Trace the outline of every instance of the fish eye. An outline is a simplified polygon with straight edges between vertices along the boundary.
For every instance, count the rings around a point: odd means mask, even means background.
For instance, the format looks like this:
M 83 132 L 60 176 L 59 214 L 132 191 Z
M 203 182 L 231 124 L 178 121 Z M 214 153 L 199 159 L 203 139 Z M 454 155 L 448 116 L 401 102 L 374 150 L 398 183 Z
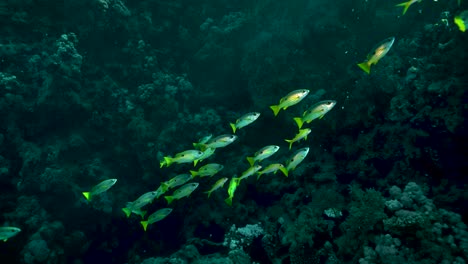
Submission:
M 331 102 L 327 102 L 327 105 L 331 105 Z

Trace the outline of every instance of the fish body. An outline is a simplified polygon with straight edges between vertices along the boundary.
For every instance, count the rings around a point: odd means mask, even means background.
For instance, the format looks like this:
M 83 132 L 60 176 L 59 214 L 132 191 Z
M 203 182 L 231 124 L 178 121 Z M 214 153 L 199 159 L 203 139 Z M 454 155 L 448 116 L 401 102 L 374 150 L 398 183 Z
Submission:
M 215 153 L 215 149 L 211 148 L 206 148 L 206 149 L 201 152 L 203 152 L 202 156 L 195 160 L 194 161 L 194 166 L 195 166 L 200 162 L 210 157 Z
M 167 200 L 168 204 L 172 203 L 173 200 L 177 200 L 182 198 L 190 196 L 190 195 L 199 185 L 199 183 L 189 183 L 184 185 L 178 189 L 170 196 L 165 196 L 163 197 Z
M 270 107 L 276 117 L 281 109 L 285 110 L 289 107 L 297 104 L 301 101 L 309 94 L 309 90 L 305 89 L 298 89 L 300 90 L 295 90 L 286 95 L 285 97 L 281 98 L 279 104 L 270 106 Z
M 232 201 L 236 190 L 240 182 L 240 179 L 235 177 L 233 177 L 230 182 L 228 189 L 228 193 L 229 197 L 225 199 L 226 204 L 227 204 L 230 206 L 232 206 Z
M 225 135 L 221 135 L 215 138 L 210 139 L 206 144 L 206 148 L 211 148 L 215 149 L 225 147 L 229 145 L 239 138 L 235 135 L 227 134 L 223 134 Z
M 191 176 L 190 174 L 180 174 L 176 176 L 168 181 L 164 182 L 161 184 L 163 187 L 164 192 L 165 192 L 170 189 L 180 186 L 186 183 L 193 178 Z M 158 195 L 157 199 L 159 197 Z
M 247 160 L 252 167 L 256 162 L 257 162 L 261 161 L 272 156 L 273 155 L 278 151 L 280 147 L 276 145 L 269 145 L 264 147 L 255 153 L 253 157 L 247 157 Z
M 161 169 L 165 164 L 168 168 L 171 164 L 175 163 L 179 164 L 184 163 L 191 163 L 200 158 L 203 154 L 203 152 L 199 150 L 187 150 L 177 154 L 173 157 L 169 156 L 164 157 L 163 161 L 161 161 L 160 165 Z
M 7 226 L 3 226 L 5 227 L 0 227 L 0 240 L 4 241 L 5 242 L 9 239 L 15 236 L 20 232 L 21 232 L 21 229 L 17 227 Z
M 458 15 L 454 17 L 454 22 L 458 27 L 460 31 L 465 32 L 468 25 L 468 10 L 465 10 Z
M 310 148 L 306 147 L 298 150 L 294 153 L 288 161 L 287 164 L 286 169 L 288 172 L 295 169 L 305 158 L 308 154 L 309 153 L 309 149 Z
M 239 178 L 239 184 L 240 182 L 240 181 L 249 177 L 257 173 L 262 167 L 262 166 L 257 164 L 252 166 L 245 171 L 243 172 Z
M 144 231 L 148 230 L 147 229 L 147 226 L 159 221 L 160 221 L 165 218 L 171 213 L 173 209 L 171 208 L 164 208 L 157 211 L 150 215 L 146 221 L 142 221 L 140 222 L 143 227 Z
M 257 120 L 260 115 L 260 113 L 256 112 L 252 112 L 244 115 L 237 119 L 235 123 L 229 123 L 232 129 L 234 135 L 236 131 L 238 129 L 240 129 L 251 124 L 252 123 Z
M 212 188 L 211 189 L 205 192 L 206 193 L 207 193 L 209 199 L 211 194 L 211 193 L 216 190 L 223 187 L 225 183 L 225 182 L 229 179 L 225 177 L 220 179 L 212 186 Z
M 223 169 L 224 167 L 223 165 L 216 163 L 210 163 L 200 167 L 198 171 L 195 171 L 191 170 L 190 172 L 193 178 L 197 176 L 203 177 L 208 176 L 213 176 Z
M 117 179 L 107 179 L 96 185 L 88 192 L 82 192 L 83 196 L 89 201 L 93 198 L 92 197 L 107 191 L 108 190 L 117 182 Z
M 285 141 L 289 143 L 289 149 L 291 149 L 294 142 L 297 142 L 303 139 L 306 140 L 307 140 L 307 136 L 311 133 L 311 129 L 307 128 L 303 129 L 300 129 L 298 133 L 297 133 L 293 139 L 286 139 Z
M 391 48 L 395 40 L 394 36 L 386 39 L 380 43 L 369 53 L 367 57 L 368 59 L 365 61 L 361 63 L 357 64 L 360 68 L 368 74 L 370 74 L 370 70 L 371 66 L 375 64 L 386 55 Z
M 325 100 L 317 103 L 312 106 L 306 111 L 304 112 L 302 117 L 298 117 L 294 118 L 294 120 L 298 126 L 300 130 L 302 126 L 304 123 L 310 123 L 314 120 L 318 118 L 321 119 L 327 113 L 336 105 L 336 101 L 332 100 Z
M 121 210 L 127 215 L 125 216 L 130 217 L 131 213 L 134 213 L 139 215 L 143 218 L 146 213 L 146 211 L 141 210 L 141 208 L 153 202 L 153 200 L 157 197 L 159 193 L 156 191 L 152 191 L 146 193 L 142 195 L 136 200 L 132 202 L 128 202 L 125 208 Z
M 270 174 L 271 173 L 276 174 L 278 170 L 282 172 L 287 178 L 288 176 L 288 172 L 283 164 L 277 163 L 276 163 L 268 165 L 264 170 L 258 171 L 257 181 L 262 175 L 266 174 Z
M 402 6 L 404 8 L 403 10 L 403 14 L 404 16 L 410 6 L 415 3 L 417 2 L 421 2 L 423 0 L 409 0 L 409 1 L 398 4 L 395 6 Z

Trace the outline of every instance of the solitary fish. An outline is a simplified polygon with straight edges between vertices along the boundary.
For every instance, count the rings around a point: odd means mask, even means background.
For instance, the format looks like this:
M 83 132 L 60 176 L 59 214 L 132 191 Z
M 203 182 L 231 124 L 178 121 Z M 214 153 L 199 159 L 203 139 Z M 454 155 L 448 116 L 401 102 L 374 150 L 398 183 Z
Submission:
M 294 118 L 294 120 L 298 126 L 300 130 L 302 126 L 304 123 L 310 123 L 314 120 L 318 118 L 321 119 L 327 113 L 336 105 L 336 101 L 332 100 L 325 100 L 317 103 L 312 106 L 306 111 L 304 112 L 302 117 L 298 117 Z
M 163 197 L 167 200 L 168 204 L 171 204 L 173 200 L 176 200 L 181 199 L 181 198 L 190 196 L 190 195 L 199 185 L 199 183 L 189 183 L 184 185 L 178 189 L 170 196 L 165 196 Z
M 396 5 L 397 6 L 401 6 L 405 8 L 403 10 L 403 14 L 404 16 L 410 6 L 415 3 L 417 2 L 421 2 L 423 0 L 409 0 L 411 1 L 404 2 Z
M 234 134 L 235 134 L 236 130 L 244 127 L 251 124 L 252 123 L 256 120 L 257 120 L 260 115 L 260 113 L 256 112 L 252 112 L 244 115 L 237 119 L 235 123 L 230 123 L 230 125 Z
M 235 177 L 231 179 L 228 189 L 228 193 L 229 197 L 225 199 L 226 204 L 227 204 L 230 206 L 232 206 L 232 201 L 236 190 L 240 182 L 240 179 Z
M 157 211 L 150 215 L 146 221 L 142 221 L 140 222 L 143 227 L 144 231 L 148 230 L 147 229 L 147 226 L 156 222 L 160 221 L 166 217 L 171 213 L 173 209 L 171 208 L 164 208 Z
M 297 150 L 288 161 L 287 164 L 286 169 L 288 172 L 295 169 L 305 158 L 308 155 L 309 149 L 308 147 Z
M 165 166 L 169 167 L 171 164 L 176 163 L 180 164 L 183 163 L 191 163 L 200 158 L 203 154 L 203 152 L 199 150 L 187 150 L 177 154 L 173 157 L 169 156 L 165 156 L 163 160 L 163 161 L 160 162 L 160 167 L 161 169 L 164 165 Z
M 250 165 L 252 166 L 257 162 L 259 162 L 265 159 L 270 157 L 276 153 L 279 149 L 280 147 L 276 145 L 269 145 L 264 147 L 255 153 L 253 157 L 248 157 L 246 158 Z
M 190 172 L 193 178 L 197 176 L 203 177 L 208 176 L 213 176 L 223 169 L 224 167 L 223 165 L 216 163 L 210 163 L 200 167 L 198 171 L 195 171 L 191 170 Z
M 306 140 L 307 140 L 307 136 L 311 133 L 311 129 L 307 128 L 303 129 L 300 129 L 298 133 L 297 133 L 293 139 L 285 139 L 285 141 L 289 143 L 289 149 L 291 149 L 294 142 L 297 142 L 303 139 Z
M 220 179 L 213 185 L 213 187 L 211 189 L 203 193 L 207 193 L 209 199 L 211 194 L 211 193 L 216 190 L 223 187 L 225 183 L 225 182 L 229 179 L 225 177 Z
M 370 67 L 375 64 L 386 55 L 392 46 L 395 40 L 394 36 L 386 39 L 380 43 L 368 54 L 367 59 L 366 61 L 361 63 L 357 64 L 360 68 L 368 74 L 370 74 Z
M 264 169 L 258 172 L 257 180 L 259 180 L 260 177 L 265 174 L 269 174 L 271 173 L 276 174 L 279 169 L 287 178 L 288 176 L 288 172 L 284 166 L 284 165 L 279 163 L 275 163 L 269 165 Z
M 17 235 L 21 230 L 20 228 L 8 226 L 3 226 L 5 227 L 0 227 L 0 240 L 4 241 L 5 242 L 9 239 Z
M 289 107 L 299 103 L 301 101 L 309 94 L 309 90 L 305 89 L 301 89 L 299 90 L 295 90 L 286 95 L 285 97 L 281 98 L 279 104 L 270 106 L 270 107 L 276 117 L 281 109 L 285 110 Z
M 85 197 L 87 201 L 89 201 L 93 198 L 92 197 L 107 191 L 108 190 L 117 182 L 117 179 L 107 179 L 109 180 L 105 180 L 100 183 L 96 185 L 88 192 L 82 192 L 83 196 Z

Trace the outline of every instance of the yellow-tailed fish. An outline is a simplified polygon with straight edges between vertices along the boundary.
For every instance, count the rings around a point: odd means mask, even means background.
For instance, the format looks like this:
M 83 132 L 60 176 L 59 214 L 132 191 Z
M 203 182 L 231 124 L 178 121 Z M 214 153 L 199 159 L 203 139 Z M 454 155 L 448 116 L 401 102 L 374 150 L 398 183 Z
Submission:
M 232 206 L 232 201 L 236 190 L 240 182 L 240 179 L 238 178 L 233 177 L 230 182 L 228 189 L 228 193 L 229 197 L 225 199 L 226 204 L 227 204 L 230 206 Z
M 213 176 L 223 169 L 224 167 L 223 165 L 216 163 L 210 163 L 200 167 L 198 171 L 195 171 L 191 170 L 190 172 L 193 178 L 197 176 L 203 177 L 208 176 Z
M 239 129 L 240 129 L 252 123 L 256 120 L 257 120 L 260 115 L 260 113 L 256 112 L 252 112 L 244 115 L 237 119 L 235 123 L 230 123 L 230 125 L 234 134 L 235 134 L 236 130 Z
M 3 226 L 5 227 L 0 227 L 0 240 L 4 241 L 5 242 L 9 239 L 17 235 L 21 230 L 20 228 L 8 226 Z
M 288 161 L 286 167 L 286 169 L 288 172 L 295 169 L 305 158 L 308 154 L 309 153 L 309 149 L 310 148 L 306 147 L 298 150 L 294 153 Z
M 194 166 L 195 166 L 200 162 L 201 162 L 206 159 L 210 157 L 215 153 L 215 149 L 211 148 L 208 148 L 203 151 L 202 150 L 203 154 L 199 159 L 195 160 L 194 161 Z
M 240 182 L 240 181 L 249 177 L 257 173 L 262 167 L 262 166 L 257 164 L 252 166 L 245 171 L 243 172 L 239 178 L 239 184 Z
M 253 157 L 248 157 L 246 158 L 250 165 L 252 166 L 257 162 L 259 162 L 265 159 L 270 157 L 276 153 L 279 149 L 281 147 L 274 145 L 269 145 L 264 147 L 255 153 Z
M 300 90 L 295 90 L 286 95 L 285 97 L 281 98 L 279 104 L 270 106 L 270 107 L 276 117 L 281 109 L 285 110 L 289 107 L 299 103 L 301 101 L 309 94 L 309 90 L 305 89 L 298 89 Z
M 182 198 L 190 196 L 190 195 L 199 185 L 199 183 L 189 183 L 184 185 L 178 189 L 170 196 L 165 196 L 163 197 L 167 200 L 168 204 L 171 204 L 173 200 L 177 200 Z
M 144 231 L 148 230 L 147 229 L 147 226 L 159 221 L 160 221 L 165 218 L 171 213 L 173 209 L 171 208 L 164 208 L 157 211 L 150 215 L 146 221 L 142 221 L 140 222 L 143 227 Z
M 197 143 L 193 143 L 194 148 L 199 149 L 201 149 L 202 146 L 212 138 L 212 134 L 209 134 L 209 135 L 202 137 Z
M 264 170 L 258 171 L 257 181 L 262 175 L 266 174 L 270 174 L 271 173 L 276 174 L 278 170 L 282 172 L 287 178 L 288 176 L 288 172 L 283 164 L 277 163 L 276 163 L 268 165 Z
M 220 179 L 212 186 L 212 188 L 211 189 L 203 193 L 207 193 L 209 199 L 211 194 L 211 193 L 216 190 L 223 187 L 225 183 L 225 182 L 229 179 L 225 177 Z
M 143 218 L 146 213 L 145 211 L 140 210 L 140 209 L 148 204 L 153 202 L 153 200 L 157 197 L 158 193 L 157 191 L 152 191 L 146 193 L 142 195 L 136 200 L 132 202 L 127 203 L 125 208 L 122 208 L 122 211 L 127 215 L 125 216 L 130 217 L 131 213 L 135 213 L 140 215 Z
M 191 175 L 189 174 L 180 174 L 165 182 L 161 183 L 164 192 L 165 192 L 170 189 L 180 186 L 188 182 L 188 181 L 192 179 Z
M 468 25 L 468 10 L 465 10 L 458 15 L 454 17 L 454 21 L 456 25 L 457 25 L 460 31 L 465 32 Z
M 96 185 L 88 192 L 82 192 L 83 196 L 89 201 L 93 198 L 92 197 L 107 191 L 108 190 L 117 182 L 117 179 L 107 179 L 109 180 L 105 180 L 100 183 Z
M 375 64 L 386 55 L 391 48 L 395 40 L 394 36 L 386 39 L 380 43 L 368 54 L 367 59 L 366 61 L 361 63 L 357 64 L 360 68 L 368 74 L 370 74 L 370 70 L 371 66 Z
M 155 198 L 159 198 L 160 196 L 166 192 L 167 192 L 168 188 L 167 190 L 166 188 L 162 183 L 155 192 L 156 192 Z
M 205 143 L 202 144 L 196 143 L 197 145 L 195 147 L 204 151 L 205 150 L 209 148 L 215 149 L 225 147 L 234 142 L 238 137 L 235 135 L 228 134 L 224 134 L 219 136 L 215 138 L 212 138 Z
M 417 2 L 421 2 L 423 0 L 409 0 L 411 1 L 404 2 L 396 5 L 397 6 L 401 6 L 405 8 L 403 10 L 403 14 L 404 16 L 410 6 L 415 3 Z
M 163 161 L 160 162 L 160 167 L 162 168 L 165 164 L 168 168 L 171 164 L 175 163 L 179 164 L 184 163 L 191 163 L 200 158 L 203 154 L 203 152 L 199 150 L 187 150 L 177 154 L 173 157 L 169 156 L 164 157 Z
M 311 133 L 311 129 L 307 128 L 303 129 L 300 129 L 298 133 L 297 133 L 293 139 L 285 139 L 285 141 L 289 143 L 289 149 L 291 149 L 294 142 L 297 142 L 303 139 L 306 140 L 307 140 L 307 136 Z
M 301 129 L 303 124 L 306 123 L 310 123 L 314 120 L 318 118 L 321 119 L 327 113 L 336 105 L 336 101 L 332 100 L 325 100 L 317 103 L 312 106 L 307 110 L 304 112 L 302 117 L 298 117 L 294 118 L 294 120 L 298 126 L 299 129 Z

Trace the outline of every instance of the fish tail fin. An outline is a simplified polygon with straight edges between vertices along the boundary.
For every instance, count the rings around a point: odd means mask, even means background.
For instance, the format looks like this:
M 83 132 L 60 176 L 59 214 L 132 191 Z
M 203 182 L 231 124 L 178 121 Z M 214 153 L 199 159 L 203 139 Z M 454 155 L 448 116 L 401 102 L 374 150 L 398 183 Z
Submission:
M 398 6 L 402 6 L 404 7 L 402 15 L 403 14 L 404 16 L 410 6 L 411 5 L 411 1 L 407 1 L 409 2 L 405 2 L 395 5 Z
M 148 224 L 148 221 L 142 221 L 140 222 L 143 227 L 144 231 L 146 232 Z
M 254 166 L 255 160 L 254 162 L 254 157 L 248 157 L 246 158 L 252 168 L 253 164 Z
M 83 196 L 85 197 L 87 201 L 90 201 L 91 200 L 91 196 L 90 192 L 82 192 Z
M 357 66 L 359 66 L 362 70 L 368 74 L 370 74 L 370 68 L 371 64 L 368 63 L 368 61 L 365 62 L 357 64 Z
M 139 216 L 143 219 L 145 216 L 147 212 L 148 211 L 140 211 L 136 214 L 141 215 Z
M 302 125 L 303 125 L 303 121 L 302 118 L 298 117 L 296 117 L 292 119 L 296 122 L 296 123 L 299 129 L 301 129 Z
M 169 167 L 173 162 L 173 158 L 169 156 L 165 156 L 167 157 L 164 157 L 164 161 L 166 166 Z
M 289 150 L 291 150 L 293 142 L 295 142 L 293 140 L 285 139 L 285 141 L 289 143 Z
M 128 208 L 122 208 L 122 210 L 125 214 L 127 218 L 129 218 L 131 214 L 131 210 Z
M 273 105 L 269 107 L 272 109 L 272 110 L 274 114 L 274 116 L 277 116 L 280 110 L 280 109 L 279 105 Z
M 465 32 L 466 30 L 466 26 L 463 20 L 460 16 L 456 16 L 454 19 L 455 24 L 457 25 L 460 31 Z
M 260 173 L 259 171 L 257 178 L 257 182 L 263 174 L 264 173 Z
M 168 204 L 171 204 L 174 199 L 174 197 L 172 196 L 165 196 L 163 197 L 167 200 Z
M 195 178 L 198 174 L 198 172 L 196 171 L 190 170 L 191 176 L 192 174 L 192 179 Z
M 279 169 L 287 178 L 288 176 L 288 170 L 284 167 L 283 167 Z
M 231 129 L 232 127 L 233 134 L 235 134 L 236 130 L 237 129 L 235 124 L 234 123 L 230 123 Z
M 205 191 L 207 192 L 203 192 L 207 194 L 208 198 L 210 198 L 212 191 Z
M 232 201 L 233 197 L 229 197 L 225 199 L 225 203 L 230 206 L 232 206 Z

